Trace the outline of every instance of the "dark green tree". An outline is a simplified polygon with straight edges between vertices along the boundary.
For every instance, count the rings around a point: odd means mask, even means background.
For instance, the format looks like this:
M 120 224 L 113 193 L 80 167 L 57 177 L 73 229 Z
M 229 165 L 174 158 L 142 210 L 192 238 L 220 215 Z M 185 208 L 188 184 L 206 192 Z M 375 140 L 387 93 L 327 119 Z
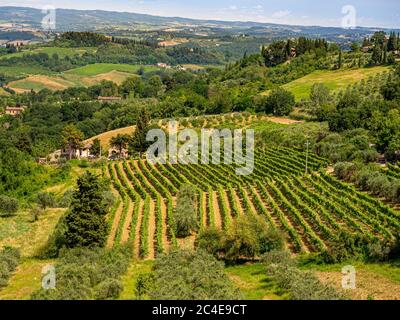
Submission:
M 96 157 L 100 156 L 101 150 L 101 145 L 100 140 L 96 138 L 96 139 L 93 140 L 91 149 L 90 150 L 92 155 L 96 156 Z
M 343 64 L 342 51 L 340 48 L 339 52 L 338 65 L 338 69 L 341 69 Z
M 295 103 L 295 98 L 292 93 L 281 88 L 273 90 L 268 97 L 265 102 L 265 112 L 268 114 L 272 114 L 278 116 L 282 116 L 289 115 L 293 110 Z
M 126 134 L 119 134 L 116 136 L 111 138 L 110 141 L 110 145 L 113 147 L 118 149 L 119 151 L 119 155 L 121 158 L 122 153 L 122 150 L 125 149 L 130 141 L 130 136 Z
M 377 65 L 381 63 L 382 61 L 382 50 L 380 46 L 375 46 L 373 50 L 373 51 L 372 55 L 371 60 L 374 65 Z
M 129 151 L 130 155 L 138 153 L 140 154 L 146 151 L 150 145 L 150 142 L 146 141 L 146 137 L 148 132 L 151 128 L 150 123 L 150 116 L 148 112 L 145 108 L 140 108 L 139 113 L 136 124 L 136 128 L 134 132 L 131 140 L 129 144 Z
M 391 32 L 387 45 L 387 51 L 391 52 L 396 50 L 397 48 L 397 37 L 395 32 Z
M 90 172 L 87 172 L 77 180 L 77 188 L 74 192 L 70 209 L 65 218 L 66 229 L 65 236 L 67 246 L 71 248 L 78 247 L 104 247 L 107 235 L 106 208 L 103 199 L 103 189 L 100 181 L 98 177 Z

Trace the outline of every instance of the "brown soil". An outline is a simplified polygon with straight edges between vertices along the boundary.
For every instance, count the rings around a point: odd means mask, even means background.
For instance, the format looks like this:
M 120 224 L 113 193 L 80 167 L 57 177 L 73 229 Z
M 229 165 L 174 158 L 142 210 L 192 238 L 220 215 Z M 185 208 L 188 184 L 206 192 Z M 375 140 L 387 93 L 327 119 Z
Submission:
M 149 250 L 149 254 L 147 258 L 148 259 L 154 259 L 155 257 L 155 244 L 154 246 L 156 230 L 155 209 L 155 203 L 152 199 L 150 202 L 149 225 L 149 232 L 148 236 Z
M 400 284 L 391 282 L 391 281 L 381 275 L 365 271 L 358 271 L 356 274 L 356 288 L 354 289 L 343 290 L 341 284 L 342 278 L 341 272 L 317 272 L 317 276 L 322 282 L 327 283 L 340 290 L 344 291 L 345 294 L 354 300 L 366 300 L 370 299 L 379 300 L 400 300 Z
M 162 225 L 162 236 L 163 246 L 166 252 L 167 251 L 169 250 L 169 243 L 167 233 L 167 208 L 165 202 L 163 201 L 165 200 L 161 201 L 161 211 L 163 224 Z
M 107 243 L 107 248 L 111 248 L 113 247 L 116 234 L 117 230 L 121 217 L 121 216 L 123 209 L 123 202 L 122 200 L 116 212 L 113 223 L 111 229 L 109 237 Z
M 233 189 L 233 193 L 235 201 L 237 205 L 239 212 L 240 215 L 243 215 L 244 213 L 243 207 L 242 206 L 241 201 L 235 189 Z
M 143 213 L 144 201 L 142 200 L 140 200 L 140 206 L 139 210 L 138 219 L 135 232 L 134 245 L 134 256 L 139 258 L 140 256 L 140 238 L 141 240 L 140 232 L 142 223 Z
M 217 192 L 213 191 L 211 196 L 212 196 L 213 205 L 214 211 L 215 227 L 220 230 L 221 228 L 222 230 L 222 219 L 217 196 Z
M 203 211 L 203 226 L 206 227 L 207 227 L 207 198 L 206 193 L 203 193 L 202 196 L 201 203 Z M 175 208 L 176 204 L 176 202 L 174 206 Z
M 133 218 L 134 204 L 130 199 L 129 201 L 129 205 L 127 214 L 126 218 L 124 222 L 121 239 L 121 243 L 126 243 L 129 239 L 130 232 L 132 219 Z

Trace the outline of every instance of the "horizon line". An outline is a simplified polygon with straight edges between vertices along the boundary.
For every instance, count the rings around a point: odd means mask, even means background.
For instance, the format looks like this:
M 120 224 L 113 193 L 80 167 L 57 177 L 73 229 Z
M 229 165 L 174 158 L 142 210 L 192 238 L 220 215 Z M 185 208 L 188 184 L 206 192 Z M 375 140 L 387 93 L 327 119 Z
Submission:
M 63 10 L 86 11 L 100 11 L 112 13 L 122 13 L 144 15 L 161 18 L 167 18 L 171 19 L 175 18 L 180 19 L 184 19 L 196 21 L 215 22 L 240 23 L 246 23 L 267 24 L 280 26 L 301 27 L 309 27 L 330 28 L 334 28 L 346 30 L 363 29 L 380 29 L 393 30 L 400 31 L 400 25 L 397 27 L 393 26 L 389 27 L 377 26 L 357 26 L 353 29 L 346 29 L 339 26 L 326 26 L 315 24 L 306 25 L 285 23 L 267 22 L 262 22 L 249 20 L 245 20 L 215 19 L 197 18 L 177 16 L 166 16 L 154 14 L 131 11 L 121 10 L 91 9 L 65 8 L 58 7 L 54 6 L 56 10 Z M 0 5 L 0 9 L 3 8 L 13 8 L 32 9 L 41 10 L 43 7 L 27 6 L 20 6 Z

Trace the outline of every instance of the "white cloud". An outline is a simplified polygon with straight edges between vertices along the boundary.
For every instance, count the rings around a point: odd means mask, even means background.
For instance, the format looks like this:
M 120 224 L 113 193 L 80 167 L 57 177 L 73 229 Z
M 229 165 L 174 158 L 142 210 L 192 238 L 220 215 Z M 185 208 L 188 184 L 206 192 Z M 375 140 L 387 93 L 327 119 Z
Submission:
M 277 19 L 281 19 L 289 16 L 291 12 L 287 10 L 280 10 L 282 11 L 278 11 L 274 13 L 273 13 L 272 17 Z
M 229 5 L 229 10 L 236 10 L 239 8 L 235 5 L 231 5 L 230 7 Z

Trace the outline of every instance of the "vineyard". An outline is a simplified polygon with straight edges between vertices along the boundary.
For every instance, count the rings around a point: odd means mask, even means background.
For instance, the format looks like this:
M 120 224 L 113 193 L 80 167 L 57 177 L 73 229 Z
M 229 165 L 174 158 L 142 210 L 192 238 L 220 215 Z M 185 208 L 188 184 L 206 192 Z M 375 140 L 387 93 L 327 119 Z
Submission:
M 400 179 L 400 166 L 393 165 L 389 163 L 388 162 L 388 167 L 386 173 L 387 174 L 389 178 L 394 179 Z
M 214 226 L 223 230 L 228 228 L 233 218 L 240 215 L 257 215 L 284 233 L 288 248 L 294 253 L 322 252 L 328 249 L 342 237 L 355 239 L 362 238 L 372 241 L 390 240 L 394 238 L 400 227 L 400 214 L 376 199 L 358 191 L 326 173 L 326 160 L 311 154 L 308 159 L 308 174 L 306 175 L 306 157 L 303 151 L 280 147 L 255 151 L 255 167 L 252 175 L 240 176 L 235 174 L 235 165 L 183 165 L 159 164 L 153 165 L 145 160 L 133 160 L 108 163 L 107 172 L 119 197 L 109 215 L 109 223 L 110 233 L 108 243 L 110 247 L 129 241 L 133 243 L 135 256 L 145 259 L 152 259 L 172 246 L 180 245 L 174 230 L 174 212 L 177 192 L 183 184 L 193 184 L 199 193 L 198 210 L 198 219 L 200 227 Z

